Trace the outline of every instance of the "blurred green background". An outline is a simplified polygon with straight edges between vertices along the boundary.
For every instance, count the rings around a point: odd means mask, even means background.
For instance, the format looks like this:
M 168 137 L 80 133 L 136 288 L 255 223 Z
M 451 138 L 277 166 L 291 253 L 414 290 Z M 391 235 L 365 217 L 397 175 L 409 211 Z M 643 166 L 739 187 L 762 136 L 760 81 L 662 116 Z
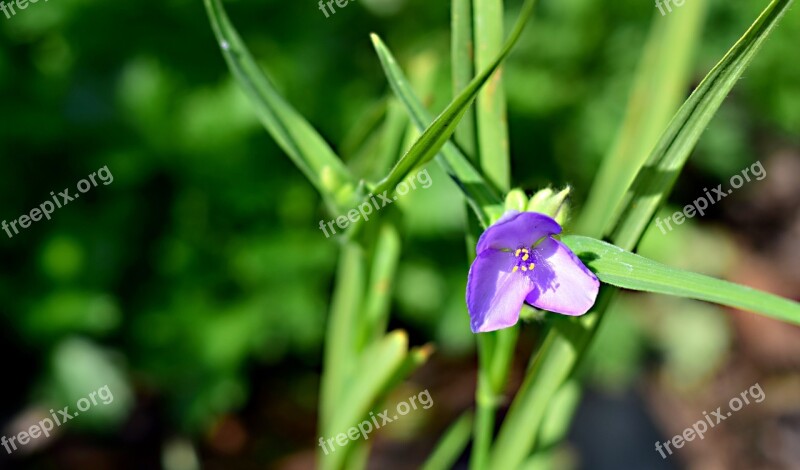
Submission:
M 323 335 L 338 244 L 318 231 L 319 219 L 330 219 L 314 191 L 256 120 L 219 54 L 201 1 L 180 0 L 115 3 L 75 0 L 35 3 L 10 18 L 0 15 L 0 156 L 0 220 L 14 220 L 106 164 L 114 178 L 11 238 L 0 231 L 0 353 L 6 359 L 0 421 L 3 435 L 15 435 L 37 410 L 65 406 L 106 384 L 116 399 L 9 457 L 0 449 L 0 466 L 27 468 L 308 468 L 317 440 L 315 418 Z M 640 252 L 667 263 L 723 277 L 797 299 L 800 288 L 798 233 L 800 225 L 800 63 L 796 60 L 800 15 L 792 10 L 768 42 L 703 137 L 670 201 L 678 208 L 760 159 L 767 170 L 767 179 L 749 184 L 668 236 L 650 232 Z M 633 75 L 649 26 L 661 18 L 652 3 L 631 1 L 543 0 L 505 69 L 514 183 L 528 190 L 573 184 L 577 211 L 622 119 Z M 367 34 L 377 31 L 412 73 L 431 109 L 438 111 L 449 101 L 449 1 L 359 0 L 326 19 L 313 1 L 244 0 L 226 3 L 231 19 L 283 94 L 346 158 L 358 156 L 349 146 L 389 94 Z M 605 420 L 592 414 L 592 397 L 617 397 L 623 409 L 642 409 L 648 431 L 672 435 L 665 397 L 685 404 L 705 390 L 733 397 L 714 384 L 736 371 L 747 387 L 763 376 L 795 393 L 798 389 L 798 330 L 699 303 L 630 294 L 606 323 L 587 370 L 592 385 L 581 425 L 596 430 Z M 397 431 L 376 444 L 376 468 L 415 468 L 446 423 L 469 405 L 474 385 L 474 344 L 464 303 L 467 262 L 462 233 L 464 210 L 457 188 L 431 164 L 432 187 L 404 198 L 406 241 L 392 308 L 392 326 L 409 330 L 413 343 L 434 342 L 438 353 L 413 380 L 430 391 L 437 404 L 411 434 Z M 766 2 L 740 4 L 713 0 L 692 69 L 696 84 L 751 23 Z M 583 468 L 613 468 L 614 448 L 593 449 L 577 431 L 565 449 L 569 461 Z M 519 374 L 537 337 L 528 334 L 519 358 Z M 651 440 L 628 451 L 654 457 Z M 698 457 L 689 452 L 667 464 L 679 466 Z M 408 465 L 388 461 L 402 448 Z M 520 5 L 509 2 L 507 25 Z M 436 374 L 447 369 L 452 384 Z M 769 337 L 771 349 L 758 345 Z

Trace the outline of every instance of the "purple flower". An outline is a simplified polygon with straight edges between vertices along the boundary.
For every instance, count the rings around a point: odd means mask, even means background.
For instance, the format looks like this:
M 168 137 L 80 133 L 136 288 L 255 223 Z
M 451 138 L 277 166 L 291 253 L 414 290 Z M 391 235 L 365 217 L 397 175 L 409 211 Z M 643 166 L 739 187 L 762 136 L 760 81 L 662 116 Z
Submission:
M 555 220 L 541 213 L 510 211 L 485 231 L 480 238 L 476 248 L 477 256 L 469 271 L 466 299 L 471 320 L 471 328 L 474 333 L 491 331 L 512 326 L 517 323 L 522 305 L 526 302 L 538 308 L 567 315 L 581 315 L 587 312 L 595 302 L 599 287 L 599 281 L 566 245 L 551 236 L 561 232 L 562 228 Z

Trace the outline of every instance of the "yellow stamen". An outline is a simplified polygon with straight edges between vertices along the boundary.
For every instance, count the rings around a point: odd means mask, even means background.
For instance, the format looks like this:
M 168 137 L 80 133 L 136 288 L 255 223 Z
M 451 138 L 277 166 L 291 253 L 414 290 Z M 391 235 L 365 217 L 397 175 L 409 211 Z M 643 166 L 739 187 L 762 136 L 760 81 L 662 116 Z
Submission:
M 529 270 L 533 270 L 535 266 L 535 264 L 534 263 L 530 263 L 528 267 Z
M 512 270 L 512 272 L 517 272 L 519 268 L 518 266 L 514 266 Z
M 527 268 L 524 266 L 522 266 L 521 269 L 524 273 L 525 272 L 527 271 Z
M 515 253 L 515 256 L 519 257 L 518 256 L 520 255 L 521 249 L 517 249 Z
M 529 258 L 529 253 L 528 255 L 527 253 L 523 255 L 522 258 L 523 261 L 527 261 Z

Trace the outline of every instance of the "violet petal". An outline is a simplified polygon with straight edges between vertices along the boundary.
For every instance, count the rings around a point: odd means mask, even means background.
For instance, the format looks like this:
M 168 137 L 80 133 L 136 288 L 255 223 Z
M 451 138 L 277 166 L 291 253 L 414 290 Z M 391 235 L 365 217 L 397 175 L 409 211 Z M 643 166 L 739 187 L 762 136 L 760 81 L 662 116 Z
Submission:
M 520 272 L 512 272 L 515 262 L 515 258 L 512 253 L 495 250 L 490 248 L 479 254 L 471 266 L 468 278 L 466 299 L 471 320 L 471 328 L 474 333 L 491 331 L 509 327 L 517 323 L 520 311 L 526 297 L 533 288 L 533 283 L 527 275 Z
M 531 212 L 523 212 L 509 211 L 499 220 L 490 226 L 481 236 L 476 247 L 476 252 L 480 253 L 488 249 L 503 250 L 512 250 L 523 246 L 530 247 L 543 237 L 561 232 L 561 226 L 553 219 L 543 214 Z
M 549 237 L 534 248 L 534 257 L 536 265 L 533 270 L 532 275 L 535 287 L 526 298 L 526 302 L 540 309 L 567 315 L 581 315 L 585 313 L 594 305 L 599 289 L 599 282 L 597 278 L 577 257 L 568 247 L 558 240 Z

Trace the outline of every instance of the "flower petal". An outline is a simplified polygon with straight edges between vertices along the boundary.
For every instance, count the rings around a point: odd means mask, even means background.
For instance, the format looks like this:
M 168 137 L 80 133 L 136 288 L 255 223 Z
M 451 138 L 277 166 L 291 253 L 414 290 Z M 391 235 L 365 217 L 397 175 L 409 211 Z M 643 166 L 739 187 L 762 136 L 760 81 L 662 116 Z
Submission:
M 481 236 L 475 249 L 478 254 L 488 249 L 503 250 L 512 250 L 523 246 L 530 247 L 543 237 L 561 232 L 561 226 L 553 219 L 543 214 L 532 212 L 524 212 L 508 211 L 503 217 L 489 227 Z
M 521 308 L 527 295 L 534 288 L 533 281 L 527 276 L 520 272 L 511 272 L 516 263 L 513 254 L 492 249 L 488 249 L 479 254 L 470 268 L 468 279 L 466 299 L 471 320 L 471 328 L 474 333 L 491 331 L 512 326 L 517 323 Z
M 549 237 L 534 248 L 535 267 L 532 276 L 535 287 L 526 298 L 526 302 L 538 308 L 567 315 L 583 315 L 594 305 L 599 289 L 599 282 L 597 278 L 577 257 L 568 247 L 558 240 Z

